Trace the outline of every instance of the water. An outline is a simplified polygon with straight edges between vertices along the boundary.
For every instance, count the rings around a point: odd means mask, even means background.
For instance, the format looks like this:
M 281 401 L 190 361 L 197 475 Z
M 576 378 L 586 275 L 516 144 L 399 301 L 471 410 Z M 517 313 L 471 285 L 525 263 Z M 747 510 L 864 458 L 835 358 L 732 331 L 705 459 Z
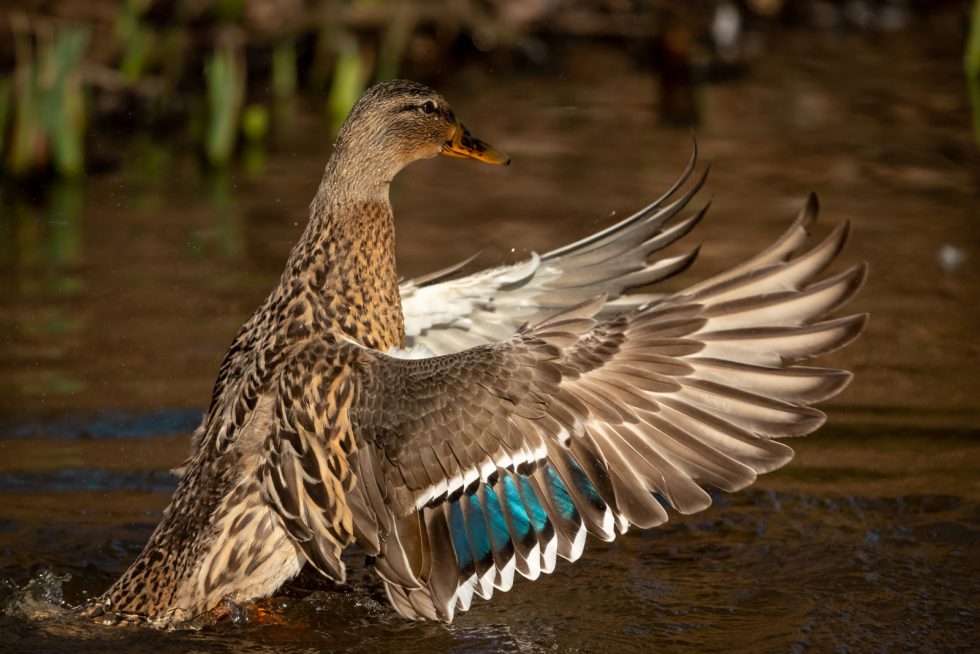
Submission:
M 822 362 L 855 370 L 853 386 L 825 407 L 832 418 L 818 434 L 797 442 L 797 460 L 737 495 L 716 494 L 713 508 L 647 532 L 633 531 L 613 544 L 592 543 L 582 561 L 477 606 L 450 626 L 405 623 L 386 606 L 379 585 L 351 553 L 349 587 L 310 591 L 309 579 L 273 600 L 285 624 L 258 626 L 247 613 L 199 632 L 160 633 L 141 628 L 96 626 L 79 620 L 65 609 L 103 591 L 141 549 L 175 485 L 167 470 L 185 457 L 188 433 L 208 399 L 218 363 L 237 328 L 277 279 L 289 248 L 300 232 L 327 154 L 328 132 L 307 111 L 279 132 L 260 173 L 205 177 L 192 161 L 150 140 L 128 144 L 121 156 L 110 138 L 104 143 L 107 170 L 78 187 L 55 186 L 36 204 L 8 192 L 0 198 L 0 586 L 0 647 L 20 651 L 376 651 L 382 647 L 405 652 L 671 651 L 782 652 L 971 651 L 980 633 L 976 598 L 980 592 L 980 445 L 978 293 L 980 159 L 970 134 L 956 29 L 940 23 L 893 35 L 788 32 L 770 35 L 745 77 L 699 90 L 704 122 L 696 129 L 703 158 L 712 162 L 710 216 L 689 240 L 706 243 L 698 264 L 672 285 L 679 287 L 734 264 L 777 236 L 812 188 L 821 195 L 825 225 L 849 217 L 855 228 L 845 261 L 869 260 L 872 277 L 852 306 L 874 317 L 859 342 Z M 555 54 L 556 70 L 535 75 L 499 74 L 473 63 L 440 87 L 475 133 L 511 153 L 515 163 L 505 170 L 445 159 L 414 165 L 395 182 L 400 269 L 410 277 L 479 252 L 485 266 L 562 244 L 640 206 L 666 188 L 686 162 L 691 134 L 659 123 L 654 79 L 615 46 L 577 44 Z

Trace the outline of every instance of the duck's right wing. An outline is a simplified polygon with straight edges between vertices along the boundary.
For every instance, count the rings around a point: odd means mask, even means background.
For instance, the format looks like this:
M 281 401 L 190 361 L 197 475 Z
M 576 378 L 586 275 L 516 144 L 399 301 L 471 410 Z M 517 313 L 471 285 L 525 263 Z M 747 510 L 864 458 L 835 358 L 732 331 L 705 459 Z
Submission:
M 462 277 L 455 277 L 469 261 L 402 284 L 400 288 L 408 347 L 422 345 L 435 354 L 444 354 L 510 338 L 522 324 L 533 324 L 600 294 L 605 294 L 607 302 L 600 311 L 600 317 L 607 317 L 658 299 L 664 295 L 642 294 L 624 295 L 625 291 L 658 282 L 683 270 L 695 259 L 696 249 L 680 255 L 649 260 L 650 255 L 666 247 L 689 232 L 705 214 L 707 205 L 683 221 L 665 227 L 668 221 L 682 211 L 702 186 L 708 173 L 707 168 L 691 188 L 676 199 L 672 199 L 691 176 L 696 160 L 696 147 L 682 176 L 662 197 L 633 215 L 587 238 L 516 264 L 499 267 Z
M 516 573 L 532 579 L 554 568 L 557 555 L 573 561 L 581 555 L 587 531 L 608 541 L 632 525 L 650 527 L 666 521 L 668 505 L 685 514 L 706 508 L 711 501 L 702 484 L 733 492 L 790 460 L 793 450 L 774 439 L 807 434 L 822 425 L 824 415 L 809 405 L 839 393 L 851 377 L 847 371 L 793 365 L 846 344 L 862 331 L 864 315 L 827 320 L 827 315 L 852 296 L 865 278 L 863 264 L 814 282 L 845 241 L 846 225 L 838 226 L 823 243 L 796 257 L 817 207 L 814 199 L 783 238 L 746 264 L 652 305 L 608 320 L 595 320 L 604 298 L 597 298 L 503 341 L 444 356 L 416 360 L 400 359 L 361 349 L 352 381 L 357 389 L 350 411 L 357 447 L 350 464 L 357 481 L 347 498 L 357 540 L 375 559 L 394 607 L 409 618 L 451 620 L 455 611 L 468 609 L 474 594 L 488 598 L 494 589 L 509 590 Z

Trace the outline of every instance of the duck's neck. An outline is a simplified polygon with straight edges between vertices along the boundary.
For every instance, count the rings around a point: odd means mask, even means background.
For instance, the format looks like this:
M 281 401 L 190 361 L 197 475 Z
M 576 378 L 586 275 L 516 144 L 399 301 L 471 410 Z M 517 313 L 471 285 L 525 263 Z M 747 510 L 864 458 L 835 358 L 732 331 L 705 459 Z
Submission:
M 395 261 L 395 235 L 392 209 L 388 197 L 388 183 L 370 189 L 362 184 L 347 185 L 340 183 L 344 178 L 334 175 L 330 184 L 330 168 L 313 202 L 310 221 L 303 236 L 290 257 L 287 274 L 294 279 L 301 278 L 316 296 L 331 329 L 341 332 L 366 346 L 384 351 L 405 345 L 404 326 Z

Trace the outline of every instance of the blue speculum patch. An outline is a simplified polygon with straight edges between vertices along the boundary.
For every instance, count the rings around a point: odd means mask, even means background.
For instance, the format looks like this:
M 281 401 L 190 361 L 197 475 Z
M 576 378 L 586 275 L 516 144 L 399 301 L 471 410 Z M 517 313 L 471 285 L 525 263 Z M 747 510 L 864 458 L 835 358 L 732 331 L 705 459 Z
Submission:
M 449 525 L 451 538 L 459 567 L 462 570 L 472 565 L 472 555 L 462 510 L 458 500 L 450 504 L 449 509 Z
M 489 528 L 491 541 L 494 551 L 499 551 L 506 547 L 510 540 L 510 535 L 500 502 L 496 493 L 490 485 L 485 485 L 485 507 L 487 522 Z
M 570 495 L 567 489 L 555 470 L 549 464 L 545 469 L 552 497 L 555 507 L 563 518 L 570 519 L 577 517 L 577 511 Z
M 466 516 L 470 543 L 472 547 L 475 558 L 482 560 L 488 557 L 490 553 L 490 546 L 486 526 L 480 504 L 479 500 L 474 494 L 467 497 L 467 507 Z
M 537 532 L 542 532 L 548 523 L 548 516 L 536 495 L 534 490 L 528 478 L 524 477 L 519 477 L 521 495 L 529 512 L 529 516 L 534 527 Z
M 504 476 L 502 484 L 503 497 L 510 514 L 514 529 L 522 537 L 526 535 L 531 529 L 531 525 L 529 516 L 519 493 L 516 484 L 510 476 Z

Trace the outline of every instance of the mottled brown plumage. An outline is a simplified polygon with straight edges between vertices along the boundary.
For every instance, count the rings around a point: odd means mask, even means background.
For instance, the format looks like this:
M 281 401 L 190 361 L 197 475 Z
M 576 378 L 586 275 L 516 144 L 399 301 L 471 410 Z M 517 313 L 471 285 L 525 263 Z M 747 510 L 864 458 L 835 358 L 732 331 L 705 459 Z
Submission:
M 459 126 L 444 99 L 420 85 L 404 82 L 375 87 L 357 104 L 341 133 L 311 208 L 309 224 L 291 254 L 278 285 L 237 334 L 220 369 L 209 410 L 194 439 L 193 450 L 174 498 L 140 557 L 109 590 L 100 602 L 112 611 L 145 615 L 162 624 L 180 623 L 216 606 L 223 598 L 245 599 L 269 594 L 307 562 L 340 582 L 345 577 L 339 553 L 352 541 L 351 515 L 343 499 L 354 483 L 347 460 L 355 445 L 347 415 L 353 393 L 350 368 L 354 354 L 339 345 L 349 339 L 365 347 L 384 351 L 404 344 L 404 329 L 394 257 L 394 225 L 387 187 L 394 174 L 409 161 L 438 154 Z M 425 102 L 434 103 L 440 111 L 427 113 Z
M 442 97 L 419 84 L 397 81 L 375 86 L 358 101 L 342 131 L 311 208 L 309 225 L 291 254 L 279 284 L 238 333 L 221 367 L 208 412 L 196 434 L 178 489 L 142 554 L 97 603 L 92 613 L 139 616 L 158 626 L 180 625 L 216 607 L 223 599 L 242 600 L 269 595 L 307 564 L 340 583 L 346 576 L 340 552 L 355 539 L 376 561 L 393 607 L 408 618 L 450 620 L 473 599 L 511 588 L 515 573 L 531 579 L 554 569 L 556 557 L 579 558 L 587 532 L 608 541 L 632 524 L 647 528 L 667 520 L 666 506 L 689 514 L 711 503 L 703 485 L 734 491 L 789 460 L 793 450 L 772 439 L 810 433 L 825 417 L 809 405 L 838 393 L 851 377 L 846 371 L 798 366 L 796 362 L 844 345 L 862 331 L 864 316 L 824 319 L 857 291 L 864 277 L 863 265 L 817 281 L 817 276 L 843 247 L 847 225 L 835 229 L 820 245 L 801 253 L 817 210 L 815 198 L 776 244 L 734 269 L 674 295 L 623 295 L 623 291 L 668 277 L 692 263 L 695 252 L 651 261 L 649 255 L 685 235 L 705 213 L 666 227 L 705 181 L 671 201 L 694 167 L 659 201 L 596 235 L 524 263 L 459 278 L 455 268 L 398 287 L 388 184 L 405 164 L 442 153 L 503 164 L 507 157 L 465 132 Z M 415 345 L 414 359 L 395 349 Z

